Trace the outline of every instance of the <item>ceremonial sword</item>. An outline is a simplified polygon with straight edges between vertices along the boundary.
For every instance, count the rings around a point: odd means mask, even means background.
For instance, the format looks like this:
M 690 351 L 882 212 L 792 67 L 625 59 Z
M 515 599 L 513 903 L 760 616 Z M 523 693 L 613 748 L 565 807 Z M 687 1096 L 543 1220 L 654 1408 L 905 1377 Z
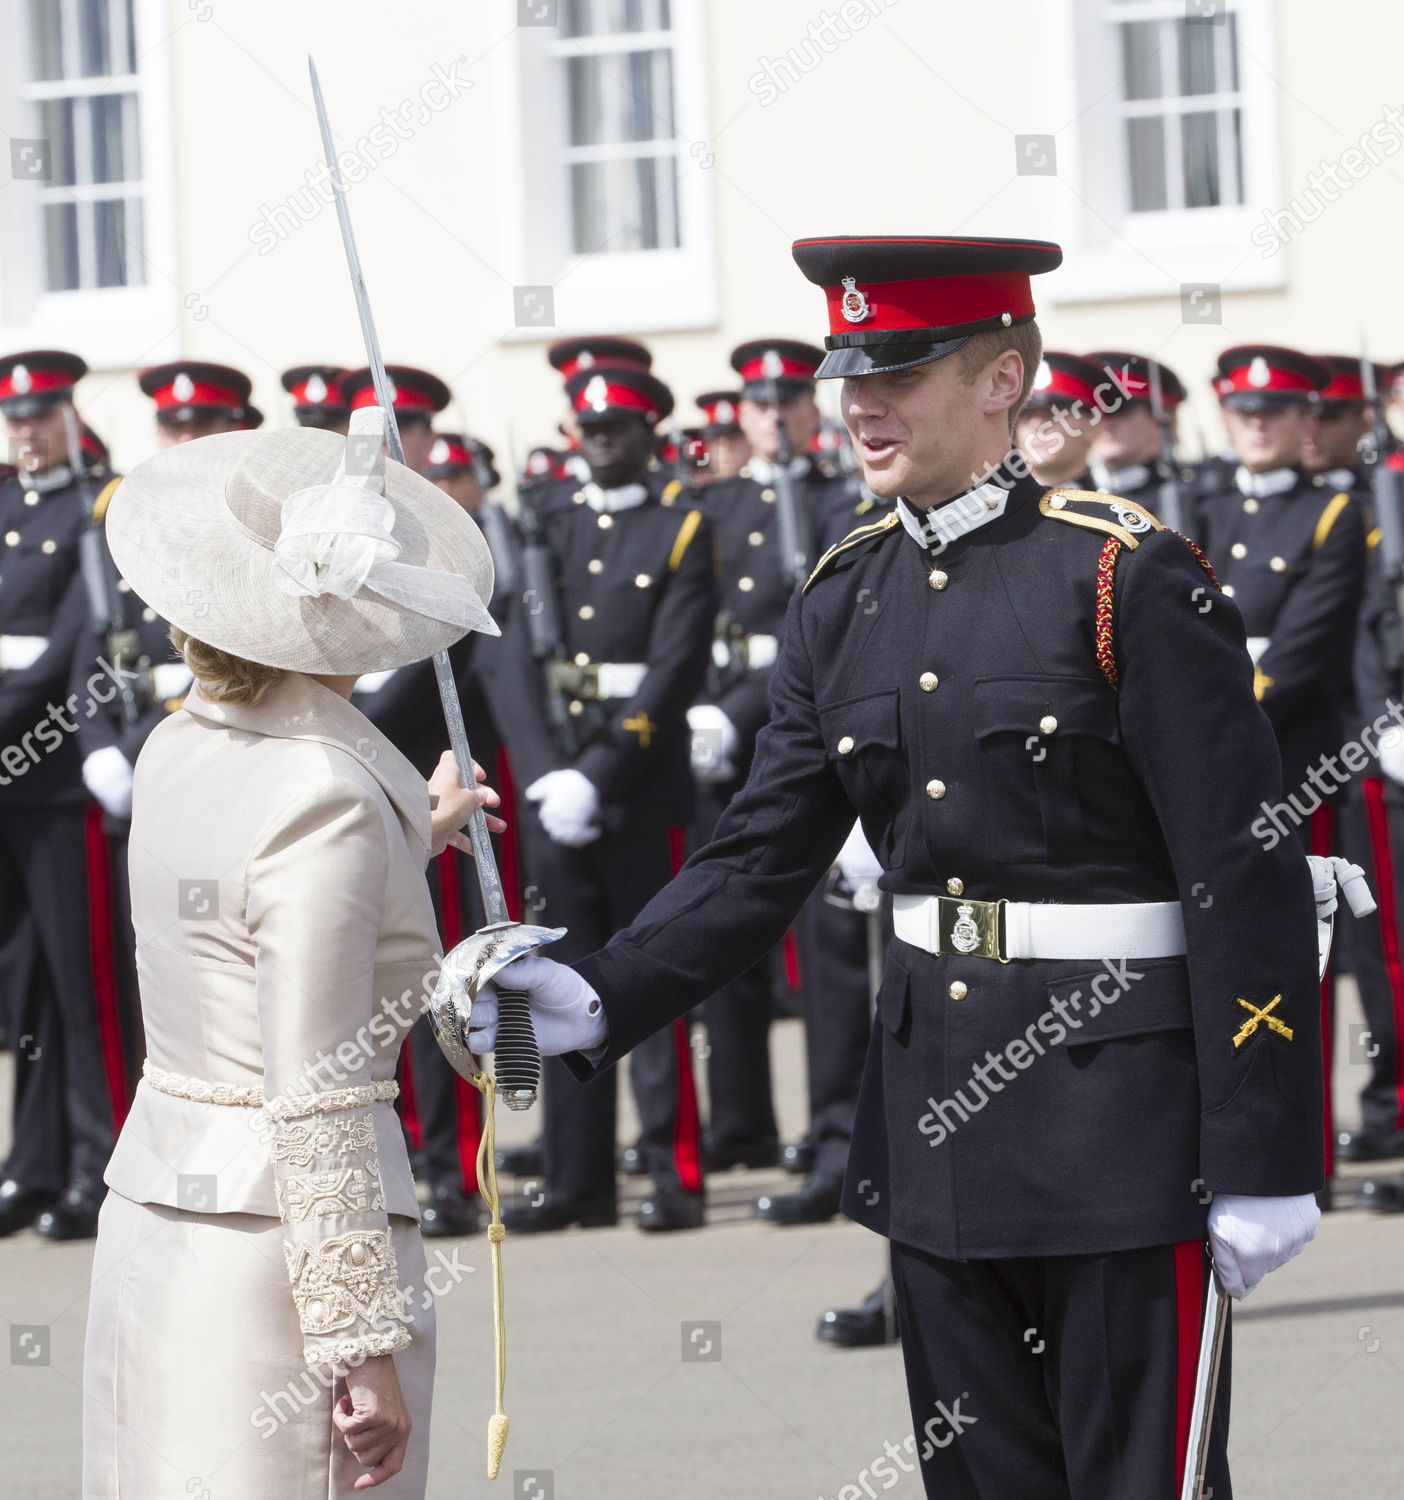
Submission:
M 479 1070 L 468 1042 L 469 1014 L 479 987 L 509 962 L 564 934 L 564 929 L 547 929 L 511 920 L 482 808 L 477 808 L 467 824 L 486 918 L 485 925 L 447 956 L 428 1010 L 437 1042 L 454 1070 L 470 1081 Z M 329 122 L 314 61 L 309 57 L 311 86 L 340 229 L 377 402 L 385 412 L 389 457 L 403 465 L 404 455 L 394 408 L 393 393 L 380 349 L 348 211 Z M 540 1080 L 540 1057 L 525 991 L 496 986 L 499 1012 L 495 1059 L 497 1091 L 511 1110 L 525 1110 L 535 1102 Z M 448 651 L 442 649 L 431 658 L 461 787 L 476 787 L 476 776 Z

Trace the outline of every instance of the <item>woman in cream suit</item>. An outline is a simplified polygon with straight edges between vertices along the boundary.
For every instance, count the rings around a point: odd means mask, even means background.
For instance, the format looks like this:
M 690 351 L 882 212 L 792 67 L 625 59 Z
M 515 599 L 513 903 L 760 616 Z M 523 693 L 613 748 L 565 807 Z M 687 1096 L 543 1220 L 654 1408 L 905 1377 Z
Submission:
M 106 524 L 113 557 L 136 593 L 172 624 L 197 681 L 183 707 L 152 734 L 136 766 L 130 869 L 148 1064 L 109 1168 L 95 1256 L 85 1355 L 84 1499 L 324 1500 L 376 1486 L 405 1500 L 425 1495 L 435 1344 L 413 1181 L 394 1104 L 397 1052 L 437 975 L 437 936 L 424 868 L 491 792 L 459 790 L 451 756 L 427 784 L 348 700 L 356 675 L 421 660 L 475 627 L 491 633 L 489 553 L 472 521 L 432 484 L 382 456 L 383 413 L 357 412 L 349 438 L 312 430 L 224 434 L 174 448 L 138 466 L 114 495 Z

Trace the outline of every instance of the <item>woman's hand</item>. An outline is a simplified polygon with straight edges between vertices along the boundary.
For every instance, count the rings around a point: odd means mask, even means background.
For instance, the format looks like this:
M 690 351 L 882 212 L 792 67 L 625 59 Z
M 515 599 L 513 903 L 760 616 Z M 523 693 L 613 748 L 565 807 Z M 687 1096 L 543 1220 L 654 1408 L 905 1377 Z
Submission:
M 349 1368 L 346 1378 L 347 1391 L 333 1408 L 332 1421 L 354 1457 L 368 1471 L 355 1480 L 355 1490 L 372 1488 L 401 1471 L 412 1423 L 399 1383 L 392 1354 L 366 1358 L 360 1365 Z
M 431 804 L 432 852 L 437 855 L 450 845 L 471 854 L 473 850 L 470 838 L 460 831 L 479 806 L 495 807 L 500 805 L 500 796 L 485 784 L 485 771 L 475 762 L 473 767 L 477 781 L 483 784 L 475 788 L 460 788 L 456 761 L 451 751 L 445 751 L 427 785 L 432 798 L 438 799 Z M 487 814 L 486 821 L 490 832 L 502 833 L 508 825 L 499 817 Z

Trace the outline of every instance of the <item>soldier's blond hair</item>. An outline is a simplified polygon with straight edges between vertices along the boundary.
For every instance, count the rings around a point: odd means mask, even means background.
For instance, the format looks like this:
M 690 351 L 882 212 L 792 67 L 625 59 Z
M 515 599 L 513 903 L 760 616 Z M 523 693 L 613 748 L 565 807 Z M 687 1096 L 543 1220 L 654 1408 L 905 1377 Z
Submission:
M 1012 435 L 1016 420 L 1028 399 L 1042 356 L 1043 347 L 1041 334 L 1035 318 L 1007 329 L 986 330 L 976 334 L 954 354 L 961 377 L 967 384 L 973 384 L 981 371 L 1006 351 L 1012 349 L 1020 354 L 1023 364 L 1023 385 L 1018 401 L 1010 407 L 1008 415 L 1009 429 Z
M 284 675 L 283 669 L 253 662 L 194 638 L 177 626 L 170 627 L 170 639 L 201 686 L 202 696 L 211 701 L 239 706 L 254 706 L 261 700 L 271 686 Z

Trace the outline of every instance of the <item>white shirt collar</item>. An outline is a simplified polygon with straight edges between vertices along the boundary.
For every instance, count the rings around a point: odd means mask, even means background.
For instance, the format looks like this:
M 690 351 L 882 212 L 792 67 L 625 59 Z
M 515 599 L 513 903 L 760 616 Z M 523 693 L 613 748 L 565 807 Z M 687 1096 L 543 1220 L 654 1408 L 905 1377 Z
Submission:
M 746 466 L 746 476 L 754 481 L 763 485 L 773 484 L 780 471 L 780 464 L 757 456 L 752 456 Z M 805 455 L 797 455 L 788 460 L 787 473 L 793 479 L 804 477 L 810 468 L 810 459 Z
M 1348 467 L 1336 467 L 1324 471 L 1323 477 L 1328 485 L 1337 490 L 1347 490 L 1353 487 L 1357 482 L 1357 477 L 1355 471 Z
M 646 500 L 649 492 L 644 484 L 635 482 L 613 489 L 605 489 L 590 481 L 582 487 L 586 502 L 595 512 L 614 512 L 635 508 Z
M 1007 506 L 1008 492 L 1004 486 L 991 482 L 972 489 L 948 501 L 915 514 L 906 500 L 899 502 L 897 509 L 904 528 L 924 548 L 942 549 L 960 537 L 1002 516 Z
M 1298 483 L 1298 471 L 1290 466 L 1278 468 L 1255 474 L 1240 465 L 1235 472 L 1235 484 L 1243 495 L 1259 499 L 1285 493 Z
M 1147 464 L 1134 464 L 1121 468 L 1110 468 L 1093 458 L 1089 465 L 1095 483 L 1100 492 L 1119 495 L 1125 491 L 1138 489 L 1146 485 L 1152 478 L 1152 468 Z

